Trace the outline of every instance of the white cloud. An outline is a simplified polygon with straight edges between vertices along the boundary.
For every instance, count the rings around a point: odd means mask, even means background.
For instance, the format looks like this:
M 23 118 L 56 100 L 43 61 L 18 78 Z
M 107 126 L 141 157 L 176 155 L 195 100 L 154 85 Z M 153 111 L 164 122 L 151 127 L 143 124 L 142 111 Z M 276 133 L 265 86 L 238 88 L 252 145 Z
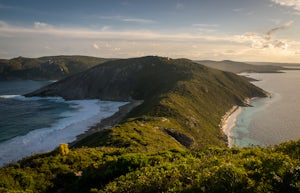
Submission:
M 101 31 L 106 31 L 110 29 L 112 27 L 108 26 L 103 26 L 101 29 Z
M 117 31 L 109 28 L 96 30 L 79 28 L 59 28 L 55 26 L 47 27 L 37 25 L 41 28 L 15 26 L 4 22 L 0 22 L 0 51 L 5 50 L 9 55 L 0 54 L 0 58 L 3 57 L 7 58 L 21 55 L 31 57 L 36 57 L 44 55 L 74 54 L 89 55 L 112 58 L 122 58 L 135 57 L 139 55 L 156 55 L 172 57 L 176 58 L 183 57 L 194 59 L 211 59 L 220 60 L 224 59 L 241 60 L 276 60 L 280 56 L 289 61 L 296 60 L 298 57 L 289 57 L 299 52 L 300 48 L 300 42 L 284 39 L 279 39 L 275 35 L 279 29 L 275 30 L 275 28 L 268 30 L 270 34 L 248 33 L 240 35 L 231 35 L 203 34 L 194 31 L 190 33 L 163 32 L 144 30 L 139 30 Z M 212 24 L 195 24 L 195 27 L 218 29 L 218 25 Z M 292 22 L 287 23 L 278 27 L 282 30 L 290 26 Z
M 99 49 L 99 47 L 95 42 L 92 46 L 94 47 L 92 48 Z
M 152 20 L 147 19 L 135 18 L 123 18 L 122 21 L 127 22 L 143 23 L 145 24 L 146 23 L 154 23 L 154 21 Z
M 289 43 L 291 43 L 291 41 L 284 39 L 279 39 L 275 37 L 274 36 L 275 33 L 281 30 L 288 29 L 293 23 L 293 21 L 289 21 L 283 25 L 273 28 L 267 31 L 266 34 L 260 34 L 252 32 L 249 32 L 239 36 L 237 36 L 237 41 L 250 43 L 252 48 L 257 49 L 275 49 L 285 51 L 287 51 L 289 47 Z
M 150 19 L 138 18 L 129 17 L 119 16 L 101 16 L 98 18 L 102 19 L 111 20 L 115 20 L 125 22 L 131 22 L 143 24 L 155 23 L 155 21 Z
M 40 29 L 49 28 L 52 26 L 48 24 L 43 22 L 34 22 L 34 28 L 36 29 Z
M 209 33 L 217 31 L 217 30 L 219 26 L 220 25 L 214 24 L 193 24 L 192 26 L 200 32 L 205 33 Z
M 298 11 L 300 11 L 300 1 L 298 0 L 270 0 L 273 2 L 282 6 L 290 7 Z
M 245 43 L 249 43 L 251 44 L 251 48 L 256 49 L 275 49 L 284 51 L 288 50 L 289 45 L 289 41 L 288 40 L 280 39 L 269 38 L 269 36 L 265 36 L 264 34 L 250 33 L 246 33 L 237 37 L 238 41 Z

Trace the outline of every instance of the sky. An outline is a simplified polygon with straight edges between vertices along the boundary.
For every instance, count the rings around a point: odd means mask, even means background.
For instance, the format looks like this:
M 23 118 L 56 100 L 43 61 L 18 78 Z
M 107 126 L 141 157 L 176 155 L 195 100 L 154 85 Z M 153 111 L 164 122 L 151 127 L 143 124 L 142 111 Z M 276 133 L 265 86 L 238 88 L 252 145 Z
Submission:
M 274 62 L 300 62 L 300 0 L 150 0 L 60 0 L 0 0 L 0 58 L 11 58 L 20 56 L 27 57 L 37 57 L 53 55 L 84 55 L 108 58 L 127 58 L 154 55 L 176 58 L 187 58 L 195 60 L 224 60 Z

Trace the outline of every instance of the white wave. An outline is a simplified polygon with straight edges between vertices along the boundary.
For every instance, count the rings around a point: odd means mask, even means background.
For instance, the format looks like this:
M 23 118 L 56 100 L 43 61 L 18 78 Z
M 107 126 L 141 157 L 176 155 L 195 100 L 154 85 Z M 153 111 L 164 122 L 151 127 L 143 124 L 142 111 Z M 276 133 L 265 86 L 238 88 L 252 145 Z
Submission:
M 127 103 L 123 102 L 115 102 L 95 100 L 76 100 L 72 101 L 66 101 L 78 110 L 65 112 L 60 115 L 64 118 L 53 124 L 51 127 L 34 130 L 23 136 L 19 136 L 4 142 L 0 143 L 0 166 L 1 166 L 12 161 L 15 161 L 32 154 L 50 151 L 54 149 L 61 143 L 67 143 L 71 142 L 75 140 L 77 136 L 83 133 L 90 127 L 96 124 L 102 119 L 110 116 L 117 112 L 120 106 L 121 106 Z
M 49 100 L 59 102 L 65 102 L 65 100 L 61 97 L 27 97 L 20 95 L 0 95 L 0 98 L 8 99 L 12 99 L 22 101 L 34 101 L 45 100 Z
M 16 98 L 20 96 L 21 95 L 0 95 L 0 98 L 8 99 L 12 98 Z

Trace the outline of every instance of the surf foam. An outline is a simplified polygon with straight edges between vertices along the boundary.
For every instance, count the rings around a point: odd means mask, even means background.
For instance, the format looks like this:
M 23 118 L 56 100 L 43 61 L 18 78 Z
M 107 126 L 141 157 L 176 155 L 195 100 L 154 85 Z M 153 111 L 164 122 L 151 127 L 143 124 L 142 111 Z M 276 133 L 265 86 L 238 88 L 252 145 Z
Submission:
M 1 166 L 12 161 L 16 161 L 22 158 L 36 153 L 40 153 L 50 151 L 56 148 L 61 143 L 68 143 L 74 141 L 78 135 L 83 133 L 101 120 L 112 115 L 118 111 L 119 107 L 126 104 L 125 102 L 115 102 L 95 100 L 75 100 L 73 101 L 64 101 L 76 109 L 73 111 L 68 111 L 61 114 L 62 119 L 50 126 L 50 127 L 34 130 L 23 136 L 18 136 L 9 140 L 0 143 L 0 166 Z M 17 95 L 7 95 L 5 96 L 19 100 L 46 100 L 63 101 L 64 99 L 57 97 L 50 97 L 46 98 L 34 97 L 29 98 Z

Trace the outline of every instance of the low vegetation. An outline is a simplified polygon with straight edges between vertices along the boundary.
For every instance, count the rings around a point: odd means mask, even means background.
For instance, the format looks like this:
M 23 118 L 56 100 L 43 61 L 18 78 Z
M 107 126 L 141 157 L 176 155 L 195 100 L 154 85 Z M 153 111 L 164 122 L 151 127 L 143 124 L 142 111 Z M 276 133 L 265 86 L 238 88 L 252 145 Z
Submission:
M 300 141 L 285 143 L 272 148 L 226 148 L 212 147 L 198 151 L 192 151 L 179 148 L 152 153 L 146 152 L 132 152 L 132 149 L 103 147 L 89 148 L 79 148 L 73 149 L 66 155 L 56 151 L 49 153 L 30 157 L 0 169 L 0 192 L 79 192 L 83 193 L 88 192 L 167 192 L 229 192 L 233 193 L 248 192 L 266 193 L 271 192 L 284 192 L 295 193 L 300 191 L 300 162 L 299 158 L 300 152 Z
M 122 99 L 143 100 L 143 104 L 132 110 L 123 121 L 109 128 L 102 129 L 86 137 L 69 147 L 65 144 L 61 144 L 57 150 L 44 154 L 34 155 L 0 169 L 0 192 L 59 192 L 63 193 L 114 192 L 205 192 L 209 193 L 218 192 L 255 192 L 259 193 L 276 192 L 300 192 L 300 141 L 290 142 L 273 147 L 265 148 L 256 147 L 250 148 L 226 148 L 226 139 L 219 126 L 221 118 L 232 105 L 246 105 L 242 102 L 246 97 L 265 96 L 264 92 L 244 79 L 234 74 L 211 69 L 185 59 L 175 60 L 157 57 L 144 57 L 136 59 L 113 61 L 93 68 L 85 72 L 72 76 L 31 94 L 32 96 L 63 95 L 74 99 L 83 97 L 88 98 L 104 98 L 114 100 Z

